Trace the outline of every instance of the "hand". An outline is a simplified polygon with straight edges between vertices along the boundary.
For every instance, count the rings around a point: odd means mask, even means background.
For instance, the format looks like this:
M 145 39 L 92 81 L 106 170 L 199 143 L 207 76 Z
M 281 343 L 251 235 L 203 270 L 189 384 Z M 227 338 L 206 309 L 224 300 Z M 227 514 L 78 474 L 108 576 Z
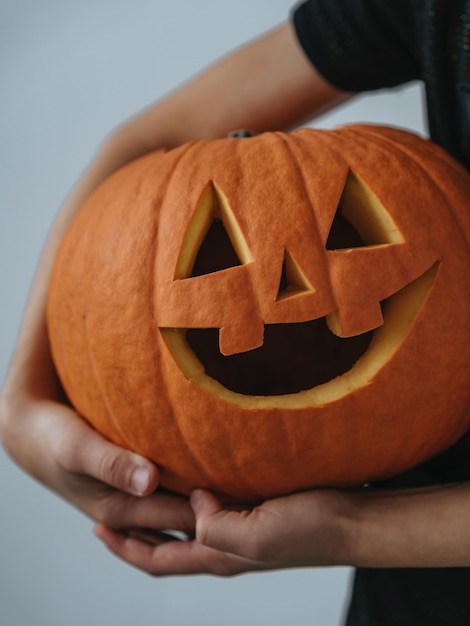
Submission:
M 153 495 L 149 499 L 153 510 L 147 509 L 147 527 L 141 528 L 137 517 L 130 528 L 110 528 L 104 525 L 96 526 L 95 533 L 113 553 L 128 563 L 154 576 L 202 573 L 229 576 L 246 572 L 306 566 L 319 566 L 345 564 L 338 557 L 347 553 L 342 527 L 348 508 L 348 494 L 330 490 L 317 490 L 271 500 L 248 510 L 236 510 L 224 507 L 211 493 L 196 490 L 187 502 L 176 496 Z M 172 527 L 173 520 L 179 520 L 179 530 L 185 531 L 186 537 L 178 539 L 158 530 Z M 193 520 L 188 514 L 190 505 L 194 514 Z M 185 523 L 181 523 L 183 510 L 185 514 Z
M 308 566 L 345 565 L 363 567 L 468 567 L 470 563 L 470 534 L 468 530 L 470 511 L 470 482 L 399 490 L 360 489 L 347 491 L 321 490 L 311 491 L 267 501 L 249 510 L 235 510 L 225 507 L 210 493 L 199 491 L 193 493 L 188 503 L 179 498 L 163 500 L 154 495 L 149 498 L 145 524 L 131 514 L 128 518 L 131 522 L 127 528 L 118 524 L 113 530 L 103 524 L 96 527 L 96 533 L 112 552 L 130 564 L 156 576 L 175 574 L 206 573 L 227 576 L 253 571 Z M 178 541 L 160 533 L 157 529 L 172 528 L 174 520 L 186 534 L 186 541 Z M 188 511 L 190 504 L 195 515 L 192 521 Z
M 80 509 L 94 520 L 109 524 L 126 523 L 127 518 L 139 518 L 144 497 L 155 490 L 158 482 L 158 470 L 153 464 L 139 456 L 110 443 L 95 431 L 68 406 L 52 400 L 20 399 L 16 394 L 14 402 L 4 400 L 2 408 L 2 435 L 6 449 L 23 468 L 51 489 Z

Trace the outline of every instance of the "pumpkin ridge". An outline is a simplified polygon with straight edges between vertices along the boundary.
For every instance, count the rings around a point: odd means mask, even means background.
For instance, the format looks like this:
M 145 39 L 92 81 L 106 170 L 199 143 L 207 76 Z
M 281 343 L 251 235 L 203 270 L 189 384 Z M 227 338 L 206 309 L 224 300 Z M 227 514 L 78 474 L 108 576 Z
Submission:
M 128 170 L 127 178 L 132 184 L 132 198 L 145 197 L 151 190 L 152 174 L 161 158 L 164 152 L 159 151 L 144 156 L 125 166 Z M 158 228 L 151 235 L 151 251 L 146 260 L 142 259 L 140 268 L 149 278 L 147 296 L 143 293 L 139 295 L 139 300 L 144 306 L 144 316 L 146 320 L 145 328 L 154 338 L 153 346 L 157 346 L 154 328 L 154 312 L 152 295 L 154 279 L 154 261 L 157 244 Z M 129 449 L 133 449 L 142 454 L 147 455 L 146 449 L 141 446 L 140 441 L 136 449 L 136 443 L 123 428 L 118 426 L 120 420 L 125 427 L 126 422 L 117 418 L 105 391 L 99 370 L 94 363 L 95 356 L 91 341 L 88 322 L 85 328 L 87 341 L 89 346 L 88 353 L 93 360 L 93 366 L 94 376 L 101 393 L 104 403 L 115 426 L 115 431 L 119 433 Z M 158 203 L 160 198 L 156 197 L 150 203 L 150 207 L 146 210 L 147 214 L 158 214 Z M 153 348 L 152 361 L 154 365 L 154 371 L 160 371 L 159 351 Z M 171 405 L 165 386 L 164 390 L 160 389 L 160 396 L 165 393 L 164 399 L 159 398 L 159 405 L 165 404 L 170 409 Z M 148 417 L 144 411 L 143 417 Z M 115 175 L 119 175 L 118 171 Z
M 113 440 L 120 445 L 124 445 L 129 448 L 130 444 L 129 440 L 124 428 L 125 424 L 121 425 L 119 418 L 114 413 L 109 403 L 104 387 L 102 379 L 96 366 L 96 362 L 91 345 L 88 322 L 88 318 L 85 312 L 83 318 L 84 336 L 88 359 L 90 364 L 92 373 L 101 397 L 104 406 L 107 412 L 109 422 L 113 425 L 115 430 L 113 436 L 118 433 L 121 437 Z M 84 416 L 86 420 L 88 418 Z
M 192 446 L 190 441 L 183 434 L 185 430 L 184 424 L 185 416 L 180 416 L 171 403 L 167 383 L 161 386 L 164 390 L 167 405 L 171 411 L 175 426 L 174 431 L 181 443 L 181 450 L 186 450 L 191 462 L 196 466 L 199 474 L 206 482 L 210 482 L 210 474 L 208 474 L 197 450 L 196 446 Z M 160 327 L 158 318 L 157 301 L 157 286 L 158 276 L 156 268 L 160 246 L 160 230 L 158 227 L 154 241 L 154 247 L 150 257 L 154 260 L 153 264 L 152 279 L 148 288 L 148 295 L 151 306 L 151 318 L 153 322 L 151 333 L 154 338 L 154 345 L 158 346 L 162 344 Z M 200 147 L 200 143 L 193 141 L 185 144 L 177 148 L 178 152 L 165 186 L 162 196 L 153 200 L 156 213 L 166 204 L 171 182 L 186 156 L 192 156 L 193 148 Z M 154 350 L 153 360 L 156 365 L 155 371 L 160 372 L 161 377 L 166 381 L 166 369 L 161 366 L 162 360 L 162 352 L 161 348 Z M 171 464 L 165 465 L 160 462 L 161 469 L 167 468 L 171 471 Z
M 297 155 L 293 149 L 291 144 L 296 140 L 295 133 L 287 139 L 286 133 L 275 133 L 280 140 L 286 152 L 289 156 L 289 161 L 296 173 L 298 178 L 302 183 L 302 188 L 306 196 L 309 200 L 309 206 L 314 208 L 314 200 L 309 191 L 309 185 L 307 184 L 304 170 L 299 160 Z M 324 242 L 317 218 L 314 211 L 312 209 L 316 231 L 316 236 L 319 243 L 326 249 L 326 239 Z M 334 292 L 331 278 L 328 274 L 328 282 L 330 291 L 333 295 L 335 307 L 337 308 L 338 304 Z M 318 131 L 312 131 L 312 133 L 316 133 Z M 345 182 L 347 179 L 346 175 Z
M 313 199 L 309 192 L 309 187 L 306 182 L 305 174 L 296 154 L 291 145 L 293 141 L 294 137 L 287 138 L 285 134 L 280 132 L 274 134 L 278 137 L 289 157 L 289 161 L 302 183 L 302 187 L 306 197 L 310 199 L 310 205 L 313 206 Z M 316 227 L 318 240 L 323 246 L 323 239 L 318 226 L 318 222 L 314 213 L 314 222 Z
M 349 163 L 348 163 L 333 150 L 331 146 L 331 140 L 333 131 L 327 131 L 319 129 L 303 129 L 294 134 L 293 132 L 290 142 L 295 144 L 298 141 L 307 145 L 309 141 L 303 137 L 315 133 L 315 141 L 322 144 L 326 150 L 335 154 L 335 160 L 341 159 L 344 164 L 344 179 L 339 187 L 335 204 L 334 209 L 331 215 L 331 219 L 325 235 L 321 232 L 319 232 L 320 241 L 325 249 L 327 244 L 329 234 L 346 185 L 349 177 L 353 172 Z M 316 203 L 314 201 L 315 199 L 308 196 L 311 201 L 310 205 L 313 211 Z M 305 181 L 305 174 L 302 170 L 302 175 L 306 189 L 308 190 L 308 186 Z M 315 215 L 317 223 L 318 219 Z M 292 152 L 294 158 L 294 153 Z

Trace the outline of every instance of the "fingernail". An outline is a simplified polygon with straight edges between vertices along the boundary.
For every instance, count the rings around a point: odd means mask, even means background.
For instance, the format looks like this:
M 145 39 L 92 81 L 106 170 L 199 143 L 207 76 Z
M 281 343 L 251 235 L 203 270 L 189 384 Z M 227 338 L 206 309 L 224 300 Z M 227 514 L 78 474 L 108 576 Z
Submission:
M 198 489 L 194 491 L 193 491 L 190 496 L 190 503 L 194 511 L 195 510 L 196 511 L 203 503 L 204 496 L 202 491 Z
M 139 467 L 134 470 L 131 479 L 131 487 L 133 492 L 138 495 L 142 495 L 147 489 L 149 485 L 150 478 L 150 474 L 149 470 L 145 467 Z

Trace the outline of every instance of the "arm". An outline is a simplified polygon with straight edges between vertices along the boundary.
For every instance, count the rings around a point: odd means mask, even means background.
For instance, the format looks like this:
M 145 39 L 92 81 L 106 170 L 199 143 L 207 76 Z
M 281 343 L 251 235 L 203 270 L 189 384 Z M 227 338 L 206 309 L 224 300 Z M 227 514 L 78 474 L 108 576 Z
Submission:
M 152 493 L 158 483 L 158 471 L 151 463 L 106 441 L 90 428 L 64 403 L 50 354 L 45 317 L 45 307 L 49 277 L 56 251 L 63 234 L 84 200 L 102 180 L 122 165 L 153 149 L 175 146 L 187 140 L 224 135 L 230 130 L 245 126 L 260 131 L 272 128 L 288 128 L 346 97 L 316 74 L 298 46 L 290 24 L 286 24 L 223 59 L 188 83 L 121 126 L 105 142 L 91 165 L 63 207 L 52 229 L 44 250 L 31 291 L 18 339 L 1 397 L 0 432 L 5 448 L 20 465 L 39 480 L 96 519 L 110 523 L 121 518 L 132 502 L 132 497 Z M 212 104 L 218 102 L 217 110 Z
M 349 491 L 317 490 L 268 501 L 250 511 L 236 511 L 224 508 L 210 493 L 199 491 L 192 494 L 191 503 L 195 518 L 196 540 L 170 541 L 158 533 L 145 529 L 119 532 L 100 525 L 95 532 L 112 552 L 132 565 L 156 576 L 174 574 L 207 573 L 226 576 L 253 571 L 298 567 L 344 565 L 364 567 L 450 567 L 470 565 L 470 533 L 467 526 L 470 513 L 470 484 L 459 484 L 398 491 L 361 490 Z M 164 528 L 169 518 L 168 511 L 150 502 L 146 517 L 150 528 Z M 186 510 L 186 523 L 179 527 L 190 534 L 192 526 L 189 510 Z

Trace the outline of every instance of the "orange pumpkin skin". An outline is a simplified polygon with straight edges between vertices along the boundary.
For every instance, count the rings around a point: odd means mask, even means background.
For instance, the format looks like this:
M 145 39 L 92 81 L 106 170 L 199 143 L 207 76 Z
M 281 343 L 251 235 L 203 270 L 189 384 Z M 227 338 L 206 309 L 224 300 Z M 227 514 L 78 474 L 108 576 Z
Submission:
M 170 151 L 150 154 L 117 171 L 87 200 L 62 242 L 52 275 L 47 312 L 53 358 L 66 393 L 78 412 L 106 437 L 155 461 L 161 469 L 162 486 L 186 494 L 196 487 L 209 488 L 225 499 L 249 502 L 319 486 L 345 487 L 395 475 L 438 453 L 458 439 L 470 427 L 470 209 L 470 182 L 466 172 L 438 147 L 407 132 L 372 126 L 349 126 L 330 131 L 306 129 L 292 133 L 267 133 L 247 139 L 231 138 L 190 143 Z M 249 394 L 231 390 L 205 373 L 187 341 L 186 328 L 220 328 L 220 350 L 227 355 L 252 352 L 261 345 L 268 325 L 288 325 L 326 317 L 334 332 L 346 338 L 376 329 L 365 353 L 346 373 L 308 389 L 277 395 Z M 202 275 L 193 275 L 195 261 L 211 219 L 221 214 L 241 264 Z M 364 245 L 344 249 L 326 246 L 336 211 L 343 200 L 366 233 Z M 280 289 L 282 266 L 291 264 L 284 290 Z M 304 363 L 315 360 L 314 346 L 309 346 Z M 367 209 L 359 207 L 362 196 L 367 197 Z

